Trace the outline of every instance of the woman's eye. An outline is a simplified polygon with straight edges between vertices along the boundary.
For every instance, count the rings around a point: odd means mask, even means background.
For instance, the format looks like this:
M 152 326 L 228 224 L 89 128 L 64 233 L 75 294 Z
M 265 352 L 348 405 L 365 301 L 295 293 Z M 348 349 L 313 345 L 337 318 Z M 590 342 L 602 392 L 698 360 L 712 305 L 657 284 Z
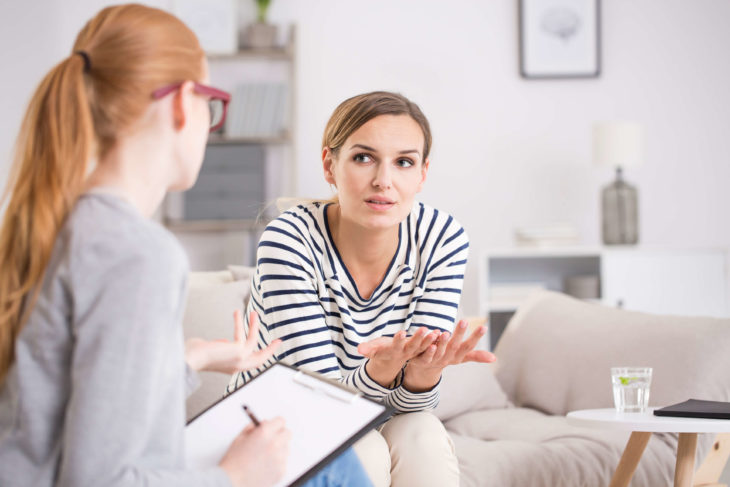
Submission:
M 370 162 L 372 160 L 370 156 L 366 154 L 358 154 L 354 156 L 353 160 L 357 162 L 365 163 Z
M 409 159 L 400 159 L 397 161 L 397 165 L 400 167 L 404 167 L 405 168 L 410 167 L 414 165 L 414 162 Z

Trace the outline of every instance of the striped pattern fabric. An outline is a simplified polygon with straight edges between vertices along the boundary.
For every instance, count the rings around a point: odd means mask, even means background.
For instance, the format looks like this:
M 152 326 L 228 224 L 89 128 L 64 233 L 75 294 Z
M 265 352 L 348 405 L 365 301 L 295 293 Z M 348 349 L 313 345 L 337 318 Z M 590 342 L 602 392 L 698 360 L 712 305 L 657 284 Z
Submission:
M 247 313 L 254 309 L 260 318 L 259 346 L 263 348 L 277 337 L 283 341 L 275 358 L 259 369 L 234 375 L 226 391 L 230 393 L 277 360 L 339 380 L 358 389 L 368 397 L 381 400 L 402 412 L 432 409 L 438 402 L 438 386 L 427 392 L 413 393 L 402 387 L 402 371 L 390 387 L 384 387 L 370 378 L 365 370 L 366 359 L 356 351 L 359 344 L 384 336 L 392 337 L 398 331 L 407 330 L 410 336 L 418 327 L 448 331 L 453 330 L 461 292 L 469 245 L 465 231 L 451 216 L 417 202 L 410 214 L 399 226 L 399 245 L 383 280 L 368 300 L 361 297 L 334 244 L 326 216 L 326 204 L 311 203 L 292 208 L 268 225 L 261 238 L 257 252 L 257 269 L 252 281 L 252 291 Z

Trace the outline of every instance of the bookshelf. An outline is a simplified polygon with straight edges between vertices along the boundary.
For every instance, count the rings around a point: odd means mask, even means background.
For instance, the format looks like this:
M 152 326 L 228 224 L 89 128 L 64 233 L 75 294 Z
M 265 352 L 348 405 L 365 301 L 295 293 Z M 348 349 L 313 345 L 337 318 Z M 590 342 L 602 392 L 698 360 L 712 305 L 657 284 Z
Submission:
M 294 163 L 296 71 L 296 26 L 290 25 L 286 32 L 284 44 L 276 47 L 243 49 L 233 54 L 208 55 L 211 84 L 233 94 L 223 132 L 210 135 L 202 168 L 196 185 L 185 193 L 169 194 L 163 205 L 162 222 L 186 244 L 186 239 L 196 241 L 195 247 L 203 247 L 206 236 L 218 240 L 225 239 L 245 243 L 248 248 L 243 255 L 228 255 L 221 258 L 220 266 L 232 263 L 251 264 L 254 258 L 252 249 L 265 225 L 274 215 L 273 201 L 280 197 L 294 194 L 296 186 L 296 173 Z M 195 256 L 190 256 L 195 270 Z M 188 248 L 190 254 L 196 250 Z

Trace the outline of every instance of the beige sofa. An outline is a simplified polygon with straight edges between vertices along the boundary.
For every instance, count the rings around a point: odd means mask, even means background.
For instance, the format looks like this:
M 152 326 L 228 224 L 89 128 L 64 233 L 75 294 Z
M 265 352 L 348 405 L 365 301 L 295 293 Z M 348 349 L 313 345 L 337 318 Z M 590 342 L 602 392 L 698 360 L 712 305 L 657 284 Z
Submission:
M 548 292 L 539 295 L 520 308 L 508 326 L 495 351 L 499 361 L 493 365 L 468 364 L 447 368 L 442 381 L 441 402 L 435 412 L 454 439 L 464 486 L 607 486 L 630 434 L 623 432 L 579 428 L 567 424 L 564 414 L 575 409 L 612 407 L 609 367 L 613 366 L 644 365 L 654 367 L 650 406 L 659 406 L 695 398 L 730 401 L 730 320 L 660 316 L 617 310 Z M 233 267 L 227 271 L 192 274 L 185 323 L 185 334 L 215 338 L 232 336 L 232 311 L 247 299 L 251 268 Z M 632 486 L 672 486 L 677 435 L 653 435 L 635 473 Z M 203 377 L 203 386 L 187 402 L 189 418 L 222 395 L 228 377 L 210 374 Z M 711 453 L 710 460 L 694 478 L 706 483 L 716 481 L 724 461 L 725 446 Z M 700 435 L 697 465 L 705 458 L 715 437 Z

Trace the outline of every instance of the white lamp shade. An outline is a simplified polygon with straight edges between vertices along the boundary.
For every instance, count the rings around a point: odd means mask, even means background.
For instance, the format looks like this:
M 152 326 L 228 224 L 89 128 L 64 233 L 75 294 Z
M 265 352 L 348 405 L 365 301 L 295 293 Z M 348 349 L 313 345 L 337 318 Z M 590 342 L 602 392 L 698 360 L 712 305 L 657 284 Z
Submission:
M 593 125 L 593 153 L 594 163 L 598 165 L 624 168 L 641 165 L 644 160 L 644 130 L 641 124 L 633 122 L 601 122 Z

